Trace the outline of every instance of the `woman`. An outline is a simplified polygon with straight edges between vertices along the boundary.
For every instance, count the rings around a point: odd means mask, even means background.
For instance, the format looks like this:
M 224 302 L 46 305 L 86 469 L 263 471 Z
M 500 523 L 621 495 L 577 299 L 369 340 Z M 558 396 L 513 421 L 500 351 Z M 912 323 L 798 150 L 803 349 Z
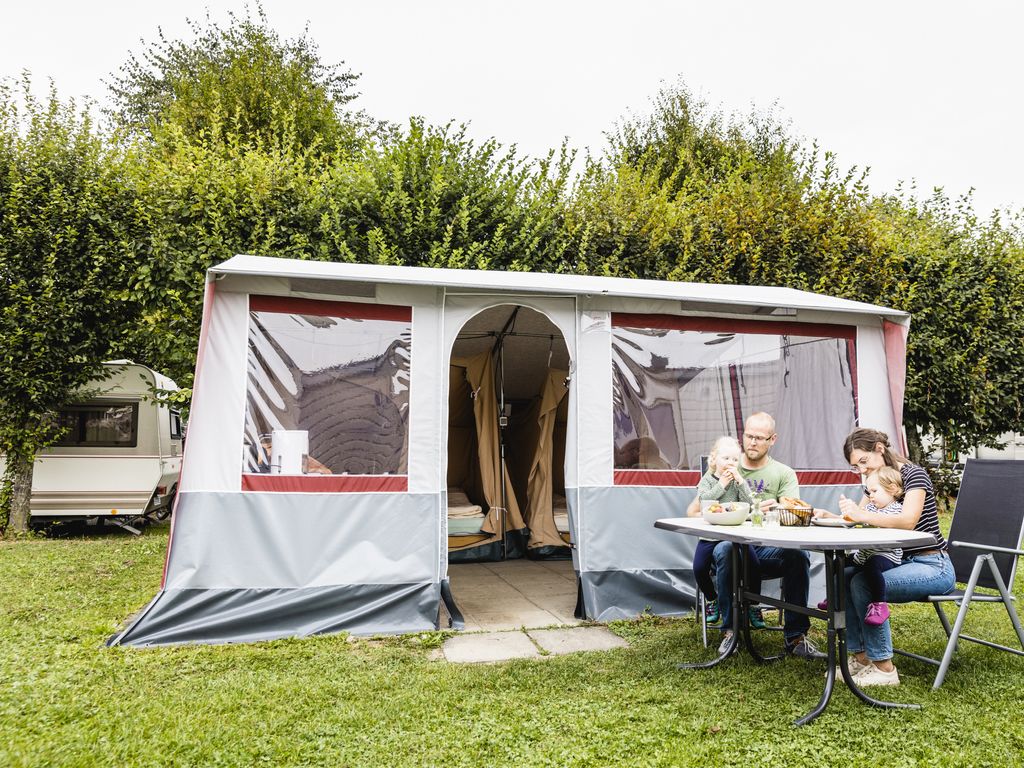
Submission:
M 899 514 L 885 514 L 864 510 L 870 500 L 865 495 L 859 506 L 843 496 L 840 501 L 841 513 L 851 520 L 879 527 L 921 531 L 935 536 L 937 544 L 921 548 L 904 548 L 902 564 L 883 573 L 889 602 L 911 602 L 930 595 L 951 593 L 955 585 L 953 568 L 946 552 L 947 544 L 940 532 L 933 486 L 926 471 L 893 451 L 887 435 L 879 430 L 857 428 L 846 438 L 844 453 L 853 470 L 864 476 L 887 465 L 900 471 L 904 489 L 903 508 Z M 877 626 L 866 625 L 864 619 L 871 596 L 864 574 L 848 568 L 848 598 L 846 610 L 848 648 L 851 653 L 850 668 L 858 685 L 899 685 L 899 677 L 892 660 L 893 652 L 889 620 Z

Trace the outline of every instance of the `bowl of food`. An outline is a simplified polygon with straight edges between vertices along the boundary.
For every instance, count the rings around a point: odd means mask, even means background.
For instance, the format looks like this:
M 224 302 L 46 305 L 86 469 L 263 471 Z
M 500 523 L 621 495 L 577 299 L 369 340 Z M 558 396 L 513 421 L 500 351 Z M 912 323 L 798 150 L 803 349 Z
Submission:
M 746 520 L 751 504 L 744 502 L 731 502 L 701 501 L 702 516 L 705 521 L 717 525 L 740 525 Z
M 810 526 L 813 515 L 813 506 L 798 498 L 782 496 L 779 500 L 776 508 L 779 513 L 779 520 L 781 525 L 786 526 Z

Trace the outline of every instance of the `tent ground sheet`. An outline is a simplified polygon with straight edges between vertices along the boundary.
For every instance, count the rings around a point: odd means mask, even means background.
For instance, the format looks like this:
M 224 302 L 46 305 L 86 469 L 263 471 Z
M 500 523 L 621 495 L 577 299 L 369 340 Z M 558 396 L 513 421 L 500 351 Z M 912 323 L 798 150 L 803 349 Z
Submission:
M 449 575 L 453 596 L 465 619 L 465 631 L 488 631 L 555 626 L 570 626 L 580 623 L 574 616 L 577 594 L 576 576 L 571 561 L 532 561 L 525 558 L 500 562 L 449 565 Z

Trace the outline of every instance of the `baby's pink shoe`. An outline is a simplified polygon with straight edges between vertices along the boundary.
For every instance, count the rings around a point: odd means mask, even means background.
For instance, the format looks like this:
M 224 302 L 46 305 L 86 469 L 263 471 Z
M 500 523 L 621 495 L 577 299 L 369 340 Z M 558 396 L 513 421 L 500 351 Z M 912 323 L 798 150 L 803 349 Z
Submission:
M 868 604 L 867 610 L 864 619 L 865 624 L 871 626 L 880 626 L 889 618 L 890 612 L 888 605 L 884 602 L 873 602 Z

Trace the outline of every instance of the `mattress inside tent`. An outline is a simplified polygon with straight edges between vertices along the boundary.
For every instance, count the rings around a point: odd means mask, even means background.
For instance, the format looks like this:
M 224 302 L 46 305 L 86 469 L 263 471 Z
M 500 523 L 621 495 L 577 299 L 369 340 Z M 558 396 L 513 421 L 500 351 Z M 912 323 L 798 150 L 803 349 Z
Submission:
M 480 534 L 485 517 L 481 506 L 473 504 L 461 488 L 448 488 L 448 535 L 451 536 Z

